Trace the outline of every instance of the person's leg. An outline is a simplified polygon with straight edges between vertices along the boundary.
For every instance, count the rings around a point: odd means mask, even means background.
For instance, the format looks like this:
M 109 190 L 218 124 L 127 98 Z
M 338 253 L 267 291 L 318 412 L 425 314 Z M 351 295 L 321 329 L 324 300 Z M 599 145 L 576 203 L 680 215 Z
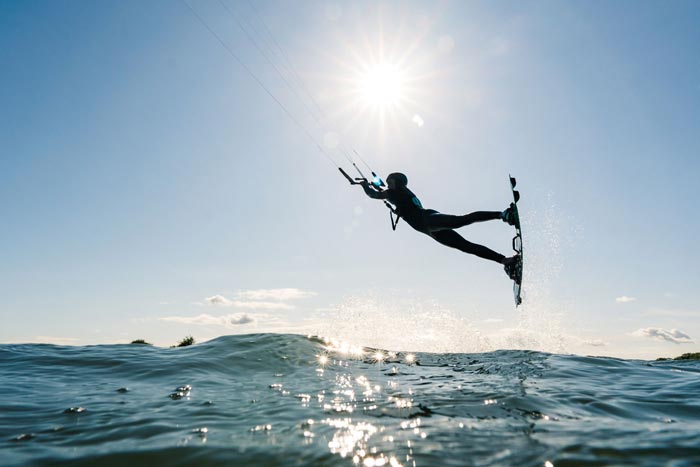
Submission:
M 498 211 L 478 211 L 465 215 L 459 216 L 443 214 L 438 212 L 431 213 L 426 215 L 425 218 L 426 223 L 429 229 L 433 231 L 438 231 L 444 229 L 455 229 L 477 222 L 482 222 L 490 220 L 502 219 L 502 213 Z
M 460 234 L 453 230 L 442 230 L 433 232 L 429 235 L 443 245 L 471 254 L 502 264 L 505 256 L 481 245 L 472 243 L 463 238 Z

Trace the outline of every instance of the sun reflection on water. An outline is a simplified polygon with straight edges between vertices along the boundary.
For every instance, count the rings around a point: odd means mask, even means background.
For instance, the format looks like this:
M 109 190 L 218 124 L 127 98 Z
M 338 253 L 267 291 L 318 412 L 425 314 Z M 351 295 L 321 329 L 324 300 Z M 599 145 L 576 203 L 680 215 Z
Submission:
M 417 415 L 422 413 L 423 408 L 414 402 L 414 391 L 412 387 L 402 387 L 401 380 L 391 378 L 403 374 L 411 374 L 407 367 L 417 364 L 416 354 L 366 348 L 338 339 L 325 337 L 320 339 L 322 345 L 321 352 L 316 356 L 317 376 L 326 382 L 331 377 L 334 389 L 318 393 L 315 400 L 308 394 L 298 394 L 297 397 L 305 408 L 315 404 L 329 416 L 319 423 L 335 430 L 325 439 L 331 453 L 351 458 L 355 466 L 393 466 L 416 465 L 413 455 L 413 443 L 426 438 L 428 434 L 421 424 L 421 419 Z M 401 435 L 397 437 L 390 433 L 395 429 L 390 426 L 357 419 L 363 415 L 397 418 L 395 428 L 401 428 Z M 314 436 L 319 439 L 319 431 L 310 424 L 302 424 L 302 434 L 305 443 L 313 442 Z M 352 374 L 350 369 L 359 367 L 368 370 L 374 366 L 378 371 L 361 374 Z M 383 436 L 376 436 L 386 430 L 390 430 Z M 383 364 L 392 364 L 386 368 Z

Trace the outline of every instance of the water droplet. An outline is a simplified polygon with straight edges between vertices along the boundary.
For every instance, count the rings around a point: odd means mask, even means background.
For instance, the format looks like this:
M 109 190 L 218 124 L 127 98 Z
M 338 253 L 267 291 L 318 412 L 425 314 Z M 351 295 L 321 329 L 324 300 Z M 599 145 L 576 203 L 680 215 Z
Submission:
M 174 392 L 169 395 L 170 398 L 174 400 L 178 400 L 190 396 L 191 389 L 192 389 L 190 385 L 185 385 L 183 386 L 177 387 Z
M 263 425 L 258 425 L 251 429 L 252 432 L 264 432 L 271 431 L 272 429 L 272 425 L 270 424 L 265 424 Z
M 306 421 L 301 423 L 300 426 L 301 429 L 306 430 L 310 429 L 313 424 L 314 424 L 314 420 L 313 419 L 309 419 Z

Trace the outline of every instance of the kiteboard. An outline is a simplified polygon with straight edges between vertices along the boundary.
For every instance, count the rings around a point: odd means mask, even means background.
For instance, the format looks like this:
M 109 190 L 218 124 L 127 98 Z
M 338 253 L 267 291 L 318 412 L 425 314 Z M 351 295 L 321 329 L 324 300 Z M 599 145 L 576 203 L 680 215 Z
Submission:
M 511 205 L 515 215 L 515 226 L 516 234 L 513 238 L 512 243 L 512 247 L 520 259 L 515 267 L 515 275 L 513 287 L 513 294 L 516 307 L 522 303 L 521 291 L 522 287 L 523 265 L 523 252 L 521 227 L 518 208 L 517 204 L 520 198 L 520 193 L 515 188 L 517 183 L 515 178 L 509 175 L 511 189 L 514 201 Z

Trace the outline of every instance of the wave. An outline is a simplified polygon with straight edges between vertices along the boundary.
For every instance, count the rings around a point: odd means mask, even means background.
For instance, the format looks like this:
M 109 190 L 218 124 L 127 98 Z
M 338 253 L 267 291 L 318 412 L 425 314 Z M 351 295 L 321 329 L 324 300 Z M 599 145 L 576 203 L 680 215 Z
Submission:
M 700 407 L 694 395 L 700 392 L 700 364 L 692 361 L 653 362 L 567 355 L 527 350 L 502 350 L 478 353 L 437 353 L 394 351 L 389 346 L 361 347 L 335 340 L 289 334 L 254 334 L 223 337 L 184 348 L 162 348 L 140 345 L 108 345 L 77 347 L 46 345 L 0 345 L 0 378 L 6 382 L 0 406 L 0 465 L 54 464 L 89 465 L 96 463 L 118 465 L 164 463 L 170 465 L 226 464 L 253 465 L 502 465 L 586 464 L 689 465 L 700 456 L 696 441 L 700 433 Z

